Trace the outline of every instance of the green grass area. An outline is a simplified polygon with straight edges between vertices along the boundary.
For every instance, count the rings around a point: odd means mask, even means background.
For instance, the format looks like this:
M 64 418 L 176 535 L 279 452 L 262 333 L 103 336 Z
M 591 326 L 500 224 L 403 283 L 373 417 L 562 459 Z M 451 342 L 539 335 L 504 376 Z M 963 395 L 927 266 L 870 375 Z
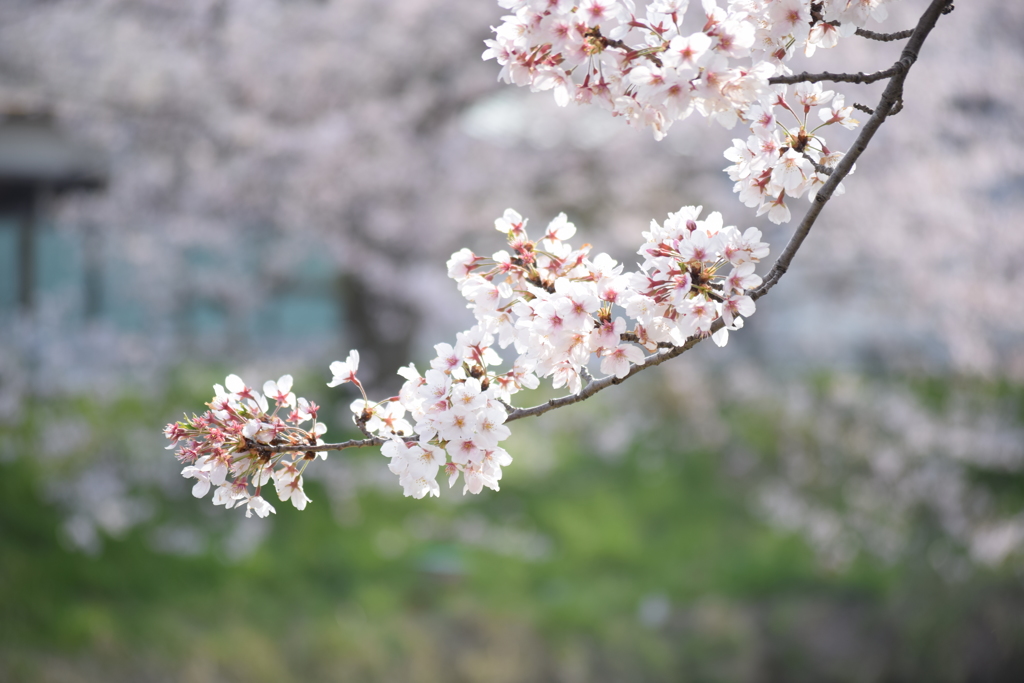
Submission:
M 105 536 L 95 555 L 73 549 L 63 530 L 69 509 L 51 492 L 50 480 L 96 464 L 100 455 L 126 468 L 172 456 L 166 451 L 136 452 L 132 440 L 143 426 L 157 432 L 178 405 L 201 405 L 203 399 L 178 390 L 161 397 L 39 402 L 25 407 L 23 420 L 0 431 L 0 680 L 380 681 L 619 680 L 961 680 L 979 667 L 970 648 L 986 654 L 996 681 L 1024 656 L 1024 594 L 1014 569 L 974 573 L 955 585 L 935 573 L 924 556 L 885 563 L 864 554 L 843 567 L 825 567 L 802 538 L 770 527 L 752 504 L 754 476 L 731 473 L 720 450 L 680 439 L 670 405 L 613 457 L 598 454 L 572 426 L 544 432 L 530 427 L 517 443 L 525 462 L 508 467 L 501 491 L 463 499 L 457 490 L 423 501 L 401 498 L 399 487 L 359 486 L 351 498 L 339 498 L 315 481 L 307 485 L 313 503 L 301 514 L 282 503 L 270 520 L 246 520 L 268 531 L 255 551 L 238 558 L 225 551 L 243 515 L 190 497 L 185 479 L 175 488 L 139 482 L 136 493 L 151 505 L 148 517 L 123 535 Z M 735 405 L 723 411 L 731 442 L 769 463 L 779 448 L 773 411 Z M 91 433 L 70 459 L 37 457 L 47 421 L 73 419 L 91 424 Z M 203 545 L 192 555 L 156 551 L 153 535 L 167 523 L 202 530 Z M 386 460 L 368 451 L 331 458 L 369 461 L 384 470 Z M 555 454 L 544 466 L 529 466 L 531 447 Z

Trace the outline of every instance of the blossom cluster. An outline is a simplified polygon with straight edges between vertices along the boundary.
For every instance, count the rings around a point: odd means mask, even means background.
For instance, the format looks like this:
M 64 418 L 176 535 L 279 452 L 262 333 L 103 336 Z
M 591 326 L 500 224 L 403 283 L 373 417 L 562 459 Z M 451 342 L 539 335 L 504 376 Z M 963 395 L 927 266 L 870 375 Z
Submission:
M 202 498 L 214 487 L 213 503 L 228 508 L 244 505 L 247 518 L 255 512 L 260 518 L 277 511 L 262 495 L 263 488 L 272 481 L 280 501 L 290 501 L 300 511 L 310 502 L 303 489 L 303 471 L 316 454 L 303 448 L 322 444 L 326 426 L 316 419 L 319 408 L 315 403 L 296 396 L 291 390 L 293 378 L 289 375 L 265 383 L 262 394 L 244 383 L 236 374 L 227 376 L 224 386 L 214 385 L 215 396 L 204 413 L 167 425 L 163 433 L 172 442 L 168 449 L 177 448 L 177 459 L 185 465 L 181 476 L 197 480 L 192 489 L 194 497 Z M 269 451 L 268 446 L 295 446 L 289 454 Z M 275 405 L 271 413 L 269 404 L 271 399 Z
M 422 375 L 412 363 L 398 372 L 406 380 L 397 396 L 376 402 L 368 400 L 358 377 L 359 352 L 331 364 L 332 387 L 351 382 L 363 396 L 350 405 L 356 425 L 369 438 L 364 445 L 380 444 L 407 497 L 440 496 L 437 478 L 443 469 L 450 488 L 462 475 L 464 494 L 499 488 L 503 468 L 513 460 L 501 444 L 511 434 L 506 424 L 514 394 L 538 387 L 541 379 L 550 378 L 552 385 L 578 395 L 590 378 L 588 367 L 593 361 L 605 375 L 624 378 L 651 354 L 684 344 L 689 338 L 710 336 L 721 346 L 756 308 L 748 290 L 762 284 L 754 265 L 769 253 L 758 229 L 726 226 L 717 212 L 700 219 L 701 207 L 690 206 L 670 215 L 662 224 L 653 221 L 638 254 L 644 259 L 638 271 L 628 272 L 606 253 L 591 255 L 590 244 L 575 248 L 568 241 L 577 230 L 562 213 L 548 224 L 541 239 L 530 240 L 526 219 L 510 208 L 494 225 L 506 238 L 508 247 L 486 258 L 462 248 L 446 264 L 476 319 L 476 325 L 457 335 L 455 344 L 437 344 L 429 368 Z M 215 503 L 229 507 L 246 502 L 247 512 L 264 516 L 274 509 L 260 496 L 260 488 L 273 478 L 279 495 L 301 509 L 307 503 L 300 477 L 325 429 L 316 419 L 317 406 L 292 394 L 290 375 L 265 385 L 263 396 L 232 375 L 217 392 L 206 413 L 168 426 L 165 432 L 185 466 L 183 476 L 198 479 L 193 492 L 200 497 L 216 484 Z M 507 370 L 499 350 L 511 347 L 518 354 Z M 268 414 L 268 396 L 277 406 Z M 312 419 L 311 430 L 299 426 Z
M 734 227 L 725 227 L 718 212 L 698 221 L 700 207 L 685 207 L 662 224 L 653 223 L 639 252 L 645 259 L 639 272 L 623 273 L 623 267 L 605 253 L 591 257 L 589 244 L 577 249 L 568 244 L 577 229 L 562 213 L 548 224 L 541 241 L 530 240 L 526 219 L 510 208 L 494 224 L 507 237 L 508 247 L 486 259 L 465 248 L 448 260 L 448 269 L 475 316 L 477 325 L 457 335 L 456 345 L 438 344 L 430 368 L 422 377 L 412 364 L 399 372 L 406 379 L 399 396 L 374 406 L 360 399 L 351 408 L 367 431 L 389 440 L 383 449 L 407 496 L 440 495 L 436 477 L 443 467 L 452 486 L 461 472 L 464 477 L 464 492 L 478 493 L 484 486 L 497 490 L 502 468 L 512 459 L 498 444 L 509 436 L 505 421 L 513 393 L 537 387 L 541 378 L 551 378 L 553 388 L 567 387 L 574 395 L 582 389 L 590 360 L 599 359 L 600 372 L 622 378 L 651 351 L 684 343 L 692 335 L 710 335 L 713 323 L 721 318 L 725 324 L 713 337 L 723 345 L 730 329 L 737 329 L 754 310 L 753 300 L 743 292 L 762 283 L 753 266 L 769 252 L 755 227 L 741 233 Z M 518 354 L 508 371 L 495 370 L 503 362 L 498 350 L 512 346 Z M 336 381 L 345 381 L 334 367 Z M 416 424 L 405 421 L 406 410 Z M 620 309 L 630 321 L 615 315 Z
M 828 151 L 821 136 L 805 130 L 807 107 L 824 105 L 832 95 L 798 88 L 798 97 L 806 109 L 797 131 L 776 120 L 776 109 L 794 111 L 785 101 L 786 87 L 769 85 L 771 76 L 792 73 L 786 61 L 799 50 L 810 56 L 818 48 L 830 48 L 870 20 L 881 21 L 887 17 L 886 0 L 730 0 L 721 8 L 715 0 L 703 0 L 701 16 L 687 15 L 690 0 L 653 0 L 639 13 L 633 0 L 498 0 L 510 12 L 488 43 L 483 59 L 496 59 L 501 66 L 500 79 L 538 91 L 553 90 L 557 104 L 595 103 L 634 125 L 651 128 L 656 138 L 661 140 L 675 121 L 687 118 L 694 111 L 731 129 L 742 120 L 759 139 L 749 149 L 759 173 L 742 186 L 741 200 L 778 223 L 790 220 L 784 197 L 797 197 L 827 180 L 827 174 L 815 171 L 815 164 L 833 166 L 842 155 Z M 851 128 L 857 124 L 840 94 L 818 128 L 835 123 Z M 746 180 L 751 174 L 743 167 L 732 180 Z
M 484 58 L 498 60 L 503 80 L 538 91 L 551 90 L 560 106 L 572 101 L 597 104 L 637 125 L 650 126 L 659 140 L 676 120 L 687 118 L 693 110 L 730 128 L 740 119 L 747 119 L 747 110 L 770 92 L 768 78 L 790 71 L 785 62 L 800 49 L 809 56 L 818 48 L 830 48 L 871 19 L 881 21 L 887 17 L 886 0 L 730 0 L 721 8 L 715 0 L 702 0 L 702 15 L 687 17 L 690 0 L 652 0 L 638 13 L 634 0 L 499 0 L 499 4 L 511 12 L 495 30 L 495 39 L 488 40 Z
M 828 175 L 843 156 L 841 152 L 830 150 L 818 132 L 822 127 L 837 124 L 851 130 L 859 124 L 852 116 L 853 107 L 845 104 L 844 96 L 822 88 L 821 83 L 799 83 L 794 87 L 795 107 L 787 101 L 787 85 L 773 85 L 773 95 L 765 106 L 756 105 L 748 112 L 751 134 L 746 140 L 734 138 L 732 147 L 726 150 L 725 157 L 733 163 L 725 168 L 744 206 L 757 207 L 757 216 L 767 213 L 770 220 L 777 224 L 790 221 L 791 213 L 785 202 L 786 197 L 799 198 L 806 193 L 812 201 L 818 190 L 828 179 Z M 812 128 L 808 119 L 812 110 L 817 110 L 819 122 Z M 783 122 L 776 119 L 776 110 L 788 116 Z M 840 182 L 835 191 L 836 196 L 842 194 L 845 190 Z

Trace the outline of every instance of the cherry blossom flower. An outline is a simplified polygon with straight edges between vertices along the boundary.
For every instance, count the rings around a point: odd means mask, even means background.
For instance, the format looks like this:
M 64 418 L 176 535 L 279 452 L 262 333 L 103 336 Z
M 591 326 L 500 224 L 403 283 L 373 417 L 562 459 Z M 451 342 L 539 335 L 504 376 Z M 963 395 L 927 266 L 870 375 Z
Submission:
M 303 490 L 303 482 L 301 476 L 295 476 L 288 479 L 278 479 L 275 483 L 275 487 L 279 498 L 283 501 L 290 501 L 297 510 L 304 510 L 310 500 Z
M 329 365 L 333 376 L 332 380 L 326 385 L 332 387 L 349 382 L 361 386 L 356 376 L 358 370 L 359 358 L 359 354 L 357 350 L 352 350 L 348 356 L 345 362 L 335 361 Z
M 291 375 L 284 375 L 276 381 L 267 381 L 264 385 L 263 390 L 265 395 L 279 404 L 291 407 L 295 405 L 296 399 L 295 395 L 291 390 L 293 379 Z
M 613 375 L 620 378 L 624 377 L 630 372 L 631 365 L 640 364 L 644 361 L 644 352 L 639 348 L 632 345 L 619 345 L 604 356 L 601 362 L 601 372 L 609 375 Z
M 258 517 L 265 518 L 270 514 L 276 512 L 275 508 L 268 502 L 259 495 L 253 495 L 246 498 L 246 518 L 250 517 L 254 511 Z

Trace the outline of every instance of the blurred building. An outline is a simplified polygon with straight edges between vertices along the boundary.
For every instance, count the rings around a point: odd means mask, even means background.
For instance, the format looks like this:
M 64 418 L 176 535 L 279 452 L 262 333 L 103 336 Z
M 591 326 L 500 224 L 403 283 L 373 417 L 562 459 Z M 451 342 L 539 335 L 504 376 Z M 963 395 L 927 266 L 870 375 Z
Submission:
M 60 320 L 61 331 L 73 335 L 84 326 L 100 324 L 116 332 L 151 334 L 166 326 L 163 313 L 147 305 L 147 299 L 134 284 L 146 282 L 142 267 L 119 254 L 119 239 L 94 220 L 72 225 L 57 218 L 56 205 L 77 193 L 104 193 L 110 180 L 107 153 L 70 135 L 47 107 L 18 105 L 0 109 L 0 321 L 7 322 L 34 316 L 42 305 Z M 185 267 L 178 277 L 180 302 L 170 326 L 178 340 L 191 347 L 202 345 L 222 348 L 252 335 L 301 330 L 305 339 L 337 334 L 339 316 L 337 275 L 329 260 L 318 256 L 316 245 L 309 245 L 308 254 L 294 277 L 272 281 L 264 305 L 248 310 L 241 320 L 233 315 L 231 305 L 202 284 L 221 266 L 217 256 L 198 247 L 187 248 L 181 258 Z M 256 238 L 246 241 L 240 260 L 251 263 L 273 258 L 274 240 L 256 231 Z
M 85 314 L 94 315 L 99 312 L 99 267 L 87 243 L 75 245 L 53 231 L 49 212 L 53 199 L 68 192 L 101 190 L 106 184 L 108 175 L 102 154 L 68 137 L 56 124 L 51 113 L 44 109 L 26 109 L 12 107 L 0 113 L 0 258 L 4 259 L 0 272 L 0 309 L 5 315 L 17 311 L 28 313 L 34 308 L 39 290 L 51 291 L 73 283 L 83 287 Z

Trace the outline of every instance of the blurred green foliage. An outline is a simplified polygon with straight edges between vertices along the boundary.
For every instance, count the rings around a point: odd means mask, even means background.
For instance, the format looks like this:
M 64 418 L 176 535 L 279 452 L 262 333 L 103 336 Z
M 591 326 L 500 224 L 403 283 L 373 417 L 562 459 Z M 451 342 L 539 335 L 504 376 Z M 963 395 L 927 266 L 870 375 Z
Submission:
M 396 482 L 386 488 L 365 482 L 347 496 L 328 492 L 330 478 L 307 485 L 313 502 L 302 514 L 281 503 L 270 520 L 242 520 L 241 510 L 225 511 L 189 497 L 190 482 L 135 478 L 130 485 L 150 505 L 141 521 L 122 533 L 105 533 L 96 552 L 86 553 L 69 543 L 66 522 L 74 507 L 54 492 L 53 482 L 101 463 L 128 471 L 172 458 L 153 435 L 184 406 L 201 406 L 205 399 L 183 388 L 210 385 L 189 376 L 163 395 L 27 401 L 19 420 L 0 428 L 0 680 L 23 681 L 663 681 L 750 681 L 1011 680 L 1024 664 L 1024 589 L 1012 569 L 976 572 L 954 584 L 936 574 L 923 556 L 888 564 L 863 555 L 841 568 L 825 568 L 801 538 L 774 529 L 756 516 L 750 476 L 729 471 L 720 452 L 697 443 L 683 443 L 669 404 L 616 455 L 600 454 L 574 430 L 526 432 L 515 445 L 528 465 L 507 468 L 501 492 L 463 499 L 455 490 L 423 502 L 402 498 Z M 734 441 L 769 463 L 780 446 L 773 409 L 725 408 L 722 417 Z M 67 421 L 88 425 L 65 458 L 46 456 L 45 429 Z M 176 554 L 160 549 L 154 538 L 169 525 L 200 530 L 198 546 Z M 379 453 L 365 452 L 331 456 L 359 472 L 387 465 Z M 231 554 L 231 538 L 255 526 L 267 534 L 250 553 Z M 917 387 L 941 403 L 944 386 L 930 379 Z M 1020 482 L 992 481 L 992 487 L 1020 491 Z M 324 394 L 325 415 L 340 409 Z M 535 447 L 556 457 L 529 456 Z

